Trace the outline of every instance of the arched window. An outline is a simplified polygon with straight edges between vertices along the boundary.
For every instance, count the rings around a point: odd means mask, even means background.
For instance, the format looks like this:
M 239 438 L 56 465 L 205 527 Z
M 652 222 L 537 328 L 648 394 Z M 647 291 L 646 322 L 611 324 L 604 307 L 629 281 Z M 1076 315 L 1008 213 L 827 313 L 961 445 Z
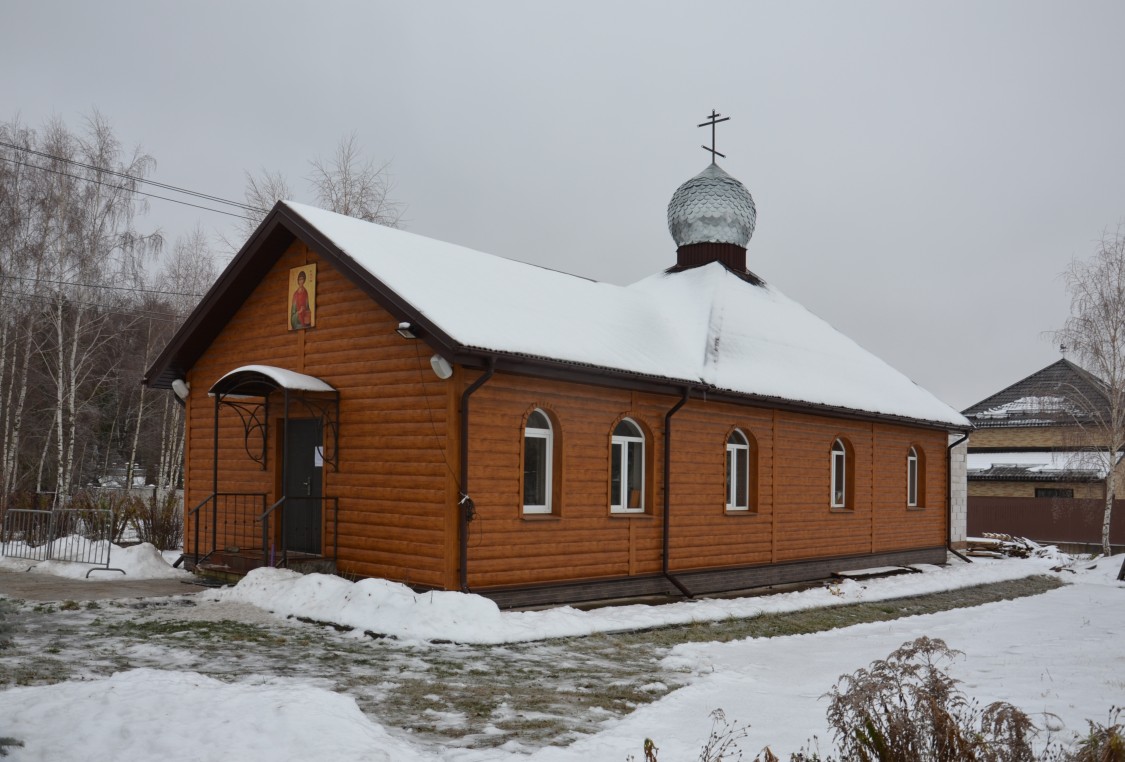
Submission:
M 907 461 L 907 503 L 908 507 L 917 507 L 918 485 L 918 462 L 917 453 L 914 447 L 911 447 L 908 452 Z
M 643 512 L 645 504 L 644 484 L 645 480 L 645 441 L 643 432 L 632 420 L 625 418 L 618 423 L 613 432 L 611 444 L 611 487 L 610 504 L 612 512 Z
M 834 442 L 831 451 L 831 508 L 847 508 L 847 450 L 842 440 L 838 438 Z
M 912 446 L 908 449 L 907 460 L 907 508 L 922 508 L 925 504 L 925 461 L 924 452 L 919 448 Z
M 541 409 L 536 409 L 528 416 L 524 432 L 523 499 L 523 513 L 552 513 L 554 443 L 554 435 L 549 417 Z
M 750 487 L 749 483 L 750 475 L 750 446 L 747 438 L 740 430 L 733 430 L 728 438 L 726 445 L 726 510 L 749 510 Z

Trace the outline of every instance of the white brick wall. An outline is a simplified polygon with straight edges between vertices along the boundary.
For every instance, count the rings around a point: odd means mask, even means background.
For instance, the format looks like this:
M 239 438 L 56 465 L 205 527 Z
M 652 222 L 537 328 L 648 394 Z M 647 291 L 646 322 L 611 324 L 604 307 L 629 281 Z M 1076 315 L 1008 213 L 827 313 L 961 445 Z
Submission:
M 954 547 L 964 547 L 967 535 L 967 458 L 968 442 L 964 441 L 951 450 L 950 476 L 951 482 L 950 494 L 951 498 L 951 540 Z M 960 435 L 950 435 L 950 444 L 960 438 Z

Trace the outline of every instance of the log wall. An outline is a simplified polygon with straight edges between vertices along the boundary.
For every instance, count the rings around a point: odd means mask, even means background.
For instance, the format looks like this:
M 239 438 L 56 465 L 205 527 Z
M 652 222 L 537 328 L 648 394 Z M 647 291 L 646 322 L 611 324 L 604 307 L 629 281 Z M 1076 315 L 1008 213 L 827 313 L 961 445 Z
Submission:
M 324 468 L 324 494 L 339 497 L 339 567 L 342 573 L 390 578 L 424 586 L 447 587 L 455 580 L 455 543 L 448 542 L 450 529 L 455 529 L 455 490 L 449 475 L 458 462 L 457 437 L 448 437 L 453 382 L 437 380 L 429 366 L 430 351 L 422 341 L 404 339 L 394 332 L 398 321 L 301 243 L 295 243 L 270 271 L 188 375 L 193 389 L 188 408 L 187 505 L 191 506 L 211 493 L 213 401 L 205 392 L 221 375 L 249 363 L 274 365 L 319 377 L 340 391 L 339 469 Z M 244 452 L 242 423 L 233 411 L 224 410 L 220 418 L 219 491 L 266 492 L 272 503 L 279 495 L 280 401 L 273 400 L 267 469 L 261 471 Z M 288 331 L 287 299 L 289 269 L 317 262 L 316 327 L 302 331 Z
M 886 424 L 862 423 L 692 399 L 672 417 L 670 569 L 678 572 L 939 547 L 947 542 L 946 433 Z M 653 574 L 662 570 L 664 418 L 679 398 L 510 375 L 497 374 L 474 394 L 471 413 L 470 490 L 478 511 L 469 538 L 469 581 L 474 589 Z M 556 426 L 556 446 L 561 446 L 558 498 L 550 517 L 522 513 L 521 466 L 524 420 L 535 407 L 547 410 Z M 645 429 L 648 469 L 647 508 L 644 514 L 613 514 L 609 508 L 610 443 L 613 426 L 626 415 Z M 734 427 L 744 432 L 753 444 L 753 503 L 749 512 L 725 510 L 725 444 Z M 853 460 L 849 506 L 846 510 L 830 509 L 830 450 L 837 436 L 847 440 Z M 906 507 L 906 456 L 911 445 L 923 456 L 920 506 Z

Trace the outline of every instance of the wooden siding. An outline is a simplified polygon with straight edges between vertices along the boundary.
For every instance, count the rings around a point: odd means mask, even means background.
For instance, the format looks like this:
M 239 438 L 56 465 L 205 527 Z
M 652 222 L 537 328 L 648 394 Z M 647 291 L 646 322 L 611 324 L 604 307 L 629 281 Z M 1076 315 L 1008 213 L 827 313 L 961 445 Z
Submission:
M 502 374 L 497 374 L 473 395 L 470 416 L 470 492 L 478 512 L 470 527 L 468 570 L 471 586 L 507 585 L 641 574 L 660 567 L 662 537 L 659 519 L 663 495 L 657 467 L 663 457 L 662 442 L 663 416 L 672 403 L 652 395 Z M 552 516 L 523 517 L 521 481 L 524 419 L 533 408 L 545 409 L 557 424 L 556 442 L 562 446 L 559 468 L 560 488 Z M 646 511 L 641 514 L 611 514 L 609 507 L 609 456 L 612 427 L 625 415 L 635 421 L 646 433 Z
M 205 392 L 220 376 L 244 364 L 268 364 L 317 376 L 340 391 L 339 469 L 324 469 L 324 495 L 339 497 L 339 569 L 345 574 L 385 577 L 424 586 L 449 587 L 455 583 L 455 534 L 450 536 L 452 505 L 451 470 L 457 462 L 456 440 L 448 435 L 454 383 L 438 381 L 428 366 L 431 352 L 420 340 L 404 340 L 393 331 L 398 321 L 298 241 L 287 250 L 192 369 L 189 376 L 194 391 L 189 399 L 187 505 L 193 505 L 211 493 L 213 401 Z M 280 397 L 271 402 L 271 429 L 267 466 L 263 472 L 244 452 L 242 423 L 234 412 L 225 408 L 220 417 L 219 454 L 219 491 L 266 492 L 271 503 L 278 498 Z M 288 331 L 286 310 L 289 268 L 318 262 L 316 327 L 305 331 Z M 294 408 L 293 416 L 309 415 Z
M 882 424 L 872 424 L 692 399 L 672 417 L 669 569 L 678 573 L 943 546 L 947 535 L 945 432 Z M 676 398 L 498 373 L 474 394 L 471 413 L 470 486 L 478 514 L 470 529 L 468 570 L 470 587 L 485 589 L 650 575 L 661 572 L 663 532 L 663 458 L 665 414 L 678 402 Z M 548 411 L 556 425 L 560 456 L 558 500 L 550 517 L 523 515 L 521 501 L 522 422 L 534 407 Z M 609 509 L 610 436 L 616 422 L 627 415 L 646 429 L 647 511 L 638 515 L 613 515 Z M 725 442 L 735 427 L 750 438 L 755 455 L 754 502 L 748 512 L 725 510 Z M 847 440 L 854 463 L 848 472 L 854 483 L 847 511 L 829 508 L 830 449 L 837 436 Z M 911 445 L 921 452 L 925 463 L 920 508 L 906 508 L 906 456 Z
M 269 364 L 317 376 L 340 391 L 339 469 L 324 469 L 324 495 L 339 498 L 339 570 L 346 575 L 383 577 L 422 587 L 458 588 L 459 409 L 461 393 L 482 374 L 458 366 L 452 379 L 440 382 L 429 368 L 430 349 L 422 340 L 404 340 L 393 331 L 398 320 L 299 241 L 282 255 L 191 370 L 187 422 L 187 505 L 194 505 L 211 493 L 213 402 L 206 392 L 220 376 L 244 364 Z M 771 577 L 764 567 L 830 559 L 886 558 L 900 552 L 934 552 L 946 542 L 946 433 L 902 425 L 864 422 L 693 398 L 672 417 L 669 568 L 713 589 Z M 659 577 L 663 562 L 664 419 L 679 397 L 498 372 L 473 394 L 470 408 L 469 491 L 478 512 L 469 527 L 467 568 L 470 587 L 482 591 Z M 266 469 L 259 468 L 244 452 L 242 423 L 232 410 L 222 411 L 218 443 L 220 492 L 264 492 L 271 504 L 279 495 L 280 404 L 272 404 Z M 534 408 L 546 410 L 554 423 L 557 448 L 553 514 L 527 517 L 522 511 L 523 425 Z M 613 514 L 609 507 L 611 431 L 627 415 L 645 431 L 646 496 L 643 514 Z M 752 504 L 749 511 L 725 510 L 725 442 L 735 427 L 748 436 L 753 452 Z M 291 267 L 317 262 L 316 327 L 305 331 L 287 331 L 288 274 Z M 848 509 L 830 509 L 830 449 L 837 436 L 847 441 L 850 461 Z M 906 452 L 913 444 L 924 456 L 923 508 L 906 509 Z

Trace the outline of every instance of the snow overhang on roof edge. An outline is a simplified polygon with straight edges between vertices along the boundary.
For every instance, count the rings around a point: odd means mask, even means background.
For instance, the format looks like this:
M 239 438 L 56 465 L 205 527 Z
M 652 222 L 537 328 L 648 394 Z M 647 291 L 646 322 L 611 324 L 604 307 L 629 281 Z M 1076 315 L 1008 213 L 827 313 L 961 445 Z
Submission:
M 335 393 L 335 388 L 318 378 L 286 369 L 267 365 L 247 365 L 235 369 L 225 374 L 212 385 L 208 394 L 222 393 L 223 387 L 231 386 L 236 376 L 263 376 L 269 379 L 279 388 L 300 391 L 328 393 Z

